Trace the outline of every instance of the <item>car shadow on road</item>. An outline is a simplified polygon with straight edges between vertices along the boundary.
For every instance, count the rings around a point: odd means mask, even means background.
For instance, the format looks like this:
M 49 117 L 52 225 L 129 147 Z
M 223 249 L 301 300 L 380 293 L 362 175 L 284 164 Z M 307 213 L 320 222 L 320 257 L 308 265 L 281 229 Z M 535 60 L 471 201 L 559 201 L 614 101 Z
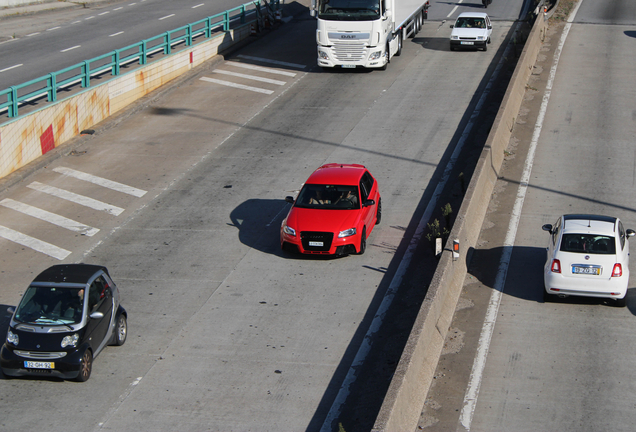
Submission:
M 546 257 L 546 249 L 541 247 L 513 246 L 510 258 L 510 262 L 505 274 L 505 281 L 504 294 L 530 301 L 544 303 L 543 292 L 544 288 L 543 277 L 543 269 Z M 507 252 L 505 247 L 496 247 L 488 249 L 479 249 L 471 248 L 467 257 L 468 263 L 468 276 L 476 278 L 483 284 L 494 289 L 498 272 L 503 271 L 500 262 L 504 252 Z M 551 299 L 549 303 L 555 303 L 589 305 L 601 305 L 616 307 L 616 302 L 610 299 L 575 297 L 557 298 Z M 631 313 L 636 315 L 636 289 L 628 289 L 627 306 Z

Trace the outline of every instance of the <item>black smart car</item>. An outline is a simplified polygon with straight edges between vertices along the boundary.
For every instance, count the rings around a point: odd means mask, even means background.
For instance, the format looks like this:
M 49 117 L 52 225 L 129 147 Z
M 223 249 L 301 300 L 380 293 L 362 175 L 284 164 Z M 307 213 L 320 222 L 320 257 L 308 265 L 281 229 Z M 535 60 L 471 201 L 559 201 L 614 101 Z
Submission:
M 11 307 L 7 310 L 13 314 L 9 327 L 6 340 L 0 351 L 0 367 L 5 376 L 43 375 L 85 381 L 90 377 L 93 359 L 109 344 L 123 345 L 127 335 L 127 313 L 120 304 L 119 292 L 105 267 L 96 265 L 72 264 L 53 266 L 40 273 L 27 289 L 15 311 Z

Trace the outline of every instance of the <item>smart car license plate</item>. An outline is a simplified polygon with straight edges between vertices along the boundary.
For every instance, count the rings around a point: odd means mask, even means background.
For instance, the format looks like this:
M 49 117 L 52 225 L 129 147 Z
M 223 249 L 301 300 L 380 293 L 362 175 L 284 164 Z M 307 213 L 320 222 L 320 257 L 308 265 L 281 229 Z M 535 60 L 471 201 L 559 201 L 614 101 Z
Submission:
M 322 247 L 324 245 L 323 242 L 313 241 L 309 241 L 309 246 L 318 247 Z
M 573 273 L 578 274 L 596 275 L 600 275 L 600 268 L 598 267 L 590 267 L 576 266 L 572 266 L 572 269 Z
M 36 369 L 54 369 L 55 367 L 55 363 L 53 362 L 42 362 L 28 361 L 24 361 L 24 366 L 25 368 Z
M 461 45 L 474 45 L 474 42 L 472 41 L 463 41 L 462 40 Z

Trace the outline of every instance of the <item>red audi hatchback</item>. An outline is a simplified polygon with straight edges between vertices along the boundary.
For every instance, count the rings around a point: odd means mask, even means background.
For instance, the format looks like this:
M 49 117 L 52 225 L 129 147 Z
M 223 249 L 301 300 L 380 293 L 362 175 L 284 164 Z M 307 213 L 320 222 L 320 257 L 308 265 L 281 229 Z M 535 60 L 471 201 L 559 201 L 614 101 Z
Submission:
M 342 256 L 354 253 L 363 254 L 366 248 L 366 241 L 374 226 L 381 221 L 381 200 L 376 180 L 362 164 L 326 164 L 317 169 L 306 182 L 295 200 L 290 196 L 286 197 L 286 201 L 293 204 L 287 216 L 282 223 L 280 233 L 281 247 L 285 250 L 297 251 L 306 254 L 318 254 Z

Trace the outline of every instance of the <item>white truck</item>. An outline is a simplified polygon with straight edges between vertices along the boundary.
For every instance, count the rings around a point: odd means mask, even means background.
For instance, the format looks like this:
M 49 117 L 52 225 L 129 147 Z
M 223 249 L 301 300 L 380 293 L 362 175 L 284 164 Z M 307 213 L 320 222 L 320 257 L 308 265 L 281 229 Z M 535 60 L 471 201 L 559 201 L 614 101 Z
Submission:
M 393 56 L 401 53 L 403 40 L 418 33 L 421 29 L 423 22 L 428 16 L 429 1 L 425 0 L 312 0 L 310 12 L 312 16 L 317 17 L 317 25 L 318 65 L 325 68 L 330 67 L 355 68 L 360 67 L 385 69 Z

